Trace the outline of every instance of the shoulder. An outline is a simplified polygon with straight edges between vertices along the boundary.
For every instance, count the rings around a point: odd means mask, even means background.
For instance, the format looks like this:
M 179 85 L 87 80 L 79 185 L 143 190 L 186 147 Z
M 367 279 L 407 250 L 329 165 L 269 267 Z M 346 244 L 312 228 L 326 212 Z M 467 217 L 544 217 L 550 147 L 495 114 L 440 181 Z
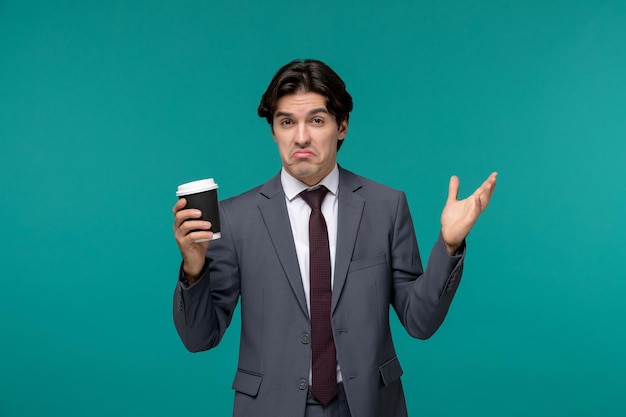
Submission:
M 252 206 L 256 206 L 260 201 L 283 194 L 282 187 L 280 181 L 280 175 L 277 175 L 266 182 L 240 194 L 228 198 L 220 201 L 220 206 L 229 210 L 248 209 Z
M 262 186 L 263 185 L 259 185 L 238 195 L 232 196 L 225 199 L 219 203 L 229 205 L 248 201 L 256 199 Z
M 395 200 L 404 198 L 405 193 L 402 191 L 391 187 L 370 179 L 354 173 L 346 169 L 340 168 L 340 186 L 361 196 L 366 199 Z
M 220 208 L 226 210 L 231 213 L 236 213 L 242 211 L 248 211 L 253 207 L 257 205 L 259 195 L 262 185 L 260 185 L 238 195 L 230 197 L 221 201 L 220 202 Z

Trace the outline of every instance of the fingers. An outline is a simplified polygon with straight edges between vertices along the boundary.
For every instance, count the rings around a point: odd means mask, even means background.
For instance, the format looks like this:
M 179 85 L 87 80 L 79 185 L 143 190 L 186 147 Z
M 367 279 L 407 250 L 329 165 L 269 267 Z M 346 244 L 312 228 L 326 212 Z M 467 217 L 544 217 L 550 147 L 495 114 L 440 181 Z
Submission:
M 496 181 L 497 173 L 494 172 L 478 187 L 474 193 L 474 195 L 478 195 L 486 191 L 493 190 Z
M 458 198 L 459 185 L 460 183 L 459 178 L 456 176 L 452 176 L 450 179 L 449 185 L 448 196 L 448 201 L 456 201 Z
M 200 210 L 196 209 L 185 209 L 186 203 L 186 199 L 182 198 L 174 205 L 172 210 L 175 217 L 173 229 L 174 229 L 176 240 L 181 244 L 190 242 L 184 242 L 184 240 L 188 240 L 192 242 L 208 239 L 210 240 L 213 234 L 209 230 L 211 227 L 211 223 L 200 219 L 202 214 Z
M 497 172 L 493 172 L 481 186 L 482 189 L 490 196 L 495 188 L 497 176 Z
M 486 208 L 489 202 L 495 188 L 496 180 L 498 173 L 494 171 L 483 183 L 476 191 L 474 194 L 478 200 L 477 202 L 479 203 L 481 213 Z
M 496 180 L 498 173 L 493 171 L 490 175 L 473 194 L 473 195 L 477 196 L 485 193 L 486 192 L 489 197 L 495 188 Z M 448 201 L 454 201 L 458 200 L 458 195 L 460 184 L 460 179 L 456 176 L 451 176 L 449 184 L 448 197 Z
M 209 230 L 211 227 L 211 223 L 207 221 L 189 219 L 175 222 L 174 233 L 176 242 L 183 257 L 184 262 L 193 264 L 203 262 L 205 252 L 208 247 L 208 242 L 212 240 L 213 236 L 213 232 Z M 194 211 L 193 210 L 183 210 L 178 213 L 182 218 L 182 213 L 189 211 Z
M 213 232 L 204 230 L 195 229 L 183 236 L 183 245 L 186 240 L 190 244 L 201 244 L 205 246 L 203 251 L 206 251 L 206 247 L 208 247 L 208 242 L 212 240 L 213 236 Z
M 492 189 L 496 186 L 495 185 L 498 173 L 496 172 L 494 172 L 490 174 L 490 175 L 485 181 L 483 184 Z
M 210 230 L 211 226 L 211 223 L 200 219 L 194 220 L 200 216 L 200 211 L 193 209 L 178 211 L 174 225 L 174 229 L 176 240 L 180 243 L 185 243 L 183 240 L 187 239 L 193 242 L 200 240 L 208 239 L 210 240 L 213 234 Z
M 177 201 L 172 210 L 175 217 L 174 229 L 178 229 L 182 223 L 188 220 L 202 217 L 201 216 L 201 211 L 197 209 L 185 209 L 186 203 L 186 199 L 182 198 Z
M 185 198 L 180 198 L 176 203 L 173 208 L 172 211 L 175 216 L 177 212 L 181 210 L 186 206 L 187 202 Z

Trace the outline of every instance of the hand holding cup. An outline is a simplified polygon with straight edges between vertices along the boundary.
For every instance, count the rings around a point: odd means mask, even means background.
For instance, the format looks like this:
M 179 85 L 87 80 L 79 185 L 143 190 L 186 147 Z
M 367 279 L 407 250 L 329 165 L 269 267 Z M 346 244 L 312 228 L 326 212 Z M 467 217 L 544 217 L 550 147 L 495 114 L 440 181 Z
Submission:
M 190 284 L 196 281 L 204 266 L 207 248 L 210 240 L 218 239 L 220 235 L 218 202 L 217 197 L 217 184 L 211 179 L 184 184 L 178 187 L 177 195 L 179 199 L 172 210 L 175 217 L 174 226 L 174 235 L 183 259 L 183 270 Z

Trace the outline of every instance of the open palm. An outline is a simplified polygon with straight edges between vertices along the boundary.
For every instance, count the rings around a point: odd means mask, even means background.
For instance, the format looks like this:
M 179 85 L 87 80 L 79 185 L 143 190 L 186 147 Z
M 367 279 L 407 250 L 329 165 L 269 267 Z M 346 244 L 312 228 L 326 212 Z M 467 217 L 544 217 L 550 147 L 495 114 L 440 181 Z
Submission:
M 442 235 L 445 244 L 448 250 L 451 254 L 455 252 L 469 233 L 480 215 L 486 209 L 495 188 L 497 173 L 493 172 L 485 181 L 472 195 L 462 200 L 458 200 L 459 180 L 457 176 L 452 176 L 449 184 L 448 199 L 441 215 Z

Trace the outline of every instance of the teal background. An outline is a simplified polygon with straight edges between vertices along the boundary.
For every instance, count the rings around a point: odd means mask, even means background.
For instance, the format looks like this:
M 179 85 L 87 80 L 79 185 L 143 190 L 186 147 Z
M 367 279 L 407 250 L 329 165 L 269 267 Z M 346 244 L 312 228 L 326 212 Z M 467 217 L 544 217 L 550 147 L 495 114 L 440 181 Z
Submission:
M 255 115 L 259 99 L 276 68 L 296 57 L 314 57 L 326 61 L 344 78 L 355 101 L 348 137 L 338 159 L 344 167 L 407 192 L 424 259 L 436 238 L 450 174 L 460 175 L 462 197 L 472 192 L 494 169 L 500 173 L 492 202 L 470 235 L 464 279 L 443 328 L 428 342 L 413 340 L 393 322 L 411 416 L 626 416 L 626 351 L 623 256 L 626 113 L 626 1 L 464 1 L 222 2 L 22 1 L 0 0 L 0 215 L 2 219 L 0 267 L 0 416 L 229 416 L 238 339 L 237 318 L 222 344 L 211 352 L 188 354 L 176 334 L 171 317 L 171 296 L 180 259 L 170 228 L 177 184 L 211 175 L 220 183 L 220 198 L 236 195 L 274 175 L 281 165 L 266 122 Z

